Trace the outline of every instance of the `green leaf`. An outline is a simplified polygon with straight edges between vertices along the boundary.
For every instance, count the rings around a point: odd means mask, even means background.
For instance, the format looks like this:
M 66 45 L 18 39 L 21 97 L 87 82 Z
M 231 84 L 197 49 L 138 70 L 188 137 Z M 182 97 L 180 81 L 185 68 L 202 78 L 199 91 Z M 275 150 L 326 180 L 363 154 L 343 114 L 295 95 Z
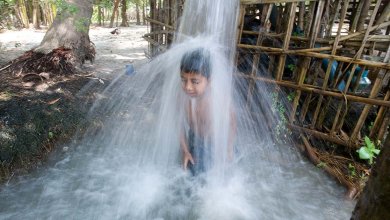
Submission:
M 359 158 L 362 159 L 369 159 L 373 157 L 371 156 L 373 156 L 371 151 L 366 147 L 362 147 L 357 151 L 359 154 Z
M 379 155 L 380 151 L 379 149 L 373 149 L 372 152 L 377 155 Z

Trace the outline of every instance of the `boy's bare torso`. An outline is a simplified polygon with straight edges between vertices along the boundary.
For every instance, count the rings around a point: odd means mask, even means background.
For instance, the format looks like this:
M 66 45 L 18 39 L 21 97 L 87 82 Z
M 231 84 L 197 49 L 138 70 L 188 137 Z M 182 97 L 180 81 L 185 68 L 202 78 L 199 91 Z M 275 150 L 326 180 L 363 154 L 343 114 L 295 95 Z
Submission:
M 190 129 L 199 137 L 203 138 L 207 138 L 210 137 L 211 129 L 210 106 L 208 97 L 203 97 L 198 100 L 189 100 L 188 104 L 186 108 L 187 118 L 189 125 Z

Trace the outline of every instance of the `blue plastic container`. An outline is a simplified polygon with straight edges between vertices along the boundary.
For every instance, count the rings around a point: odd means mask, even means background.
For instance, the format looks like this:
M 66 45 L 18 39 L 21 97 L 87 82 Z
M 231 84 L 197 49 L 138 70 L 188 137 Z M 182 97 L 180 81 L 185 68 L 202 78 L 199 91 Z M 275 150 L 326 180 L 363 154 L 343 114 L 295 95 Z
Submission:
M 368 78 L 368 76 L 369 70 L 364 70 L 362 74 L 362 76 L 359 82 L 358 89 L 360 90 L 366 88 L 369 84 L 370 86 L 371 82 Z M 338 64 L 338 62 L 337 61 L 333 61 L 331 68 L 329 80 L 330 82 L 334 80 L 335 74 Z M 351 84 L 355 84 L 357 76 L 357 74 L 361 71 L 361 67 L 357 66 L 354 72 L 354 77 L 353 75 Z M 339 91 L 344 91 L 346 84 L 345 80 L 342 80 L 337 87 Z M 323 68 L 325 72 L 330 61 L 327 59 L 323 59 L 322 62 L 322 68 Z M 346 75 L 347 79 L 349 77 L 350 71 L 351 70 L 349 70 Z
M 126 65 L 125 74 L 128 75 L 133 75 L 135 72 L 134 66 L 132 64 L 128 64 Z

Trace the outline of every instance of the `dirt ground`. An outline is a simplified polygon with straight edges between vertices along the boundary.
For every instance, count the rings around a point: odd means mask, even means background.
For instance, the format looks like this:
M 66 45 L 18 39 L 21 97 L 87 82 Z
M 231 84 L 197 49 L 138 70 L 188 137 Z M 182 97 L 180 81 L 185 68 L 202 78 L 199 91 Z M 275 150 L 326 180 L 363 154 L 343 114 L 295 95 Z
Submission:
M 89 108 L 106 86 L 119 74 L 124 74 L 126 64 L 133 64 L 135 69 L 147 61 L 145 54 L 147 42 L 141 38 L 147 31 L 147 26 L 140 26 L 132 25 L 126 28 L 120 28 L 121 32 L 118 36 L 110 34 L 111 28 L 91 27 L 90 36 L 96 47 L 96 58 L 94 64 L 86 63 L 82 69 L 84 73 L 80 75 L 64 76 L 57 76 L 52 73 L 45 74 L 38 80 L 32 81 L 20 76 L 11 74 L 6 70 L 2 71 L 3 67 L 6 67 L 8 62 L 20 56 L 25 52 L 39 45 L 44 36 L 46 30 L 32 30 L 8 31 L 0 33 L 0 162 L 0 180 L 5 180 L 19 173 L 25 172 L 39 164 L 57 145 L 70 140 L 77 131 L 82 130 L 87 124 L 86 116 Z

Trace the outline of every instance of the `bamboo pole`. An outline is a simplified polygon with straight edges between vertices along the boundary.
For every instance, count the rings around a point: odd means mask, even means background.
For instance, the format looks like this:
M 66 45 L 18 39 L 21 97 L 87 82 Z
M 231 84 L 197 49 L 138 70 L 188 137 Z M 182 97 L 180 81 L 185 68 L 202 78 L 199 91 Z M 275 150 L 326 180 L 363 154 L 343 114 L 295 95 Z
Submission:
M 292 124 L 288 124 L 288 128 L 289 127 L 294 130 L 299 132 L 303 132 L 314 136 L 321 139 L 329 141 L 333 143 L 334 143 L 348 147 L 351 147 L 351 144 L 341 139 L 334 136 L 332 136 L 328 134 L 314 130 L 307 128 L 299 126 Z
M 299 49 L 289 50 L 285 50 L 281 48 L 276 48 L 263 46 L 259 46 L 243 44 L 239 44 L 237 45 L 239 48 L 248 49 L 252 49 L 261 50 L 261 51 L 274 53 L 281 54 L 294 54 L 312 52 L 320 52 L 332 50 L 332 47 L 327 47 L 309 48 Z M 337 50 L 338 49 L 342 48 L 342 46 L 337 46 Z
M 299 2 L 299 8 L 298 23 L 298 27 L 302 30 L 304 30 L 304 22 L 305 6 L 305 2 Z
M 370 132 L 369 136 L 373 139 L 378 133 L 379 127 L 381 127 L 381 124 L 383 124 L 384 118 L 385 115 L 388 110 L 388 108 L 382 106 L 380 107 L 373 125 Z M 384 101 L 388 101 L 390 98 L 390 91 L 389 89 L 386 93 L 384 100 Z
M 381 106 L 390 107 L 390 101 L 386 101 L 378 99 L 364 97 L 353 95 L 347 94 L 343 94 L 339 92 L 333 91 L 323 90 L 320 88 L 311 85 L 301 84 L 303 85 L 298 85 L 291 82 L 285 81 L 278 81 L 271 79 L 257 76 L 252 78 L 263 82 L 270 83 L 285 87 L 291 88 L 296 90 L 300 90 L 306 92 L 311 92 L 322 95 L 329 96 L 333 97 L 338 99 L 345 100 L 345 99 L 352 102 L 356 102 L 374 105 Z M 245 78 L 251 78 L 251 76 L 239 73 L 237 73 L 237 76 Z
M 283 51 L 288 50 L 290 41 L 290 39 L 292 32 L 295 19 L 296 9 L 297 4 L 298 3 L 294 2 L 290 4 L 292 5 L 291 6 L 287 25 L 287 29 L 285 33 L 285 37 L 283 41 L 283 48 L 282 46 Z M 286 54 L 282 54 L 281 56 L 280 54 L 278 65 L 277 63 L 276 76 L 276 80 L 281 80 L 282 78 L 285 65 L 286 58 Z
M 318 3 L 315 21 L 314 21 L 313 25 L 313 29 L 312 29 L 309 43 L 308 47 L 310 48 L 314 47 L 315 41 L 317 37 L 320 27 L 321 16 L 325 5 L 325 1 L 320 0 Z M 302 64 L 299 69 L 298 72 L 298 77 L 299 75 L 298 81 L 298 85 L 302 85 L 304 81 L 307 71 L 311 58 L 309 57 L 305 57 Z M 301 94 L 301 90 L 297 90 L 294 98 L 292 110 L 290 116 L 290 123 L 293 123 L 295 119 L 295 114 L 297 110 L 298 105 Z
M 321 58 L 332 59 L 343 62 L 349 63 L 362 65 L 374 67 L 384 69 L 390 69 L 390 64 L 381 62 L 371 61 L 360 59 L 356 59 L 348 57 L 339 56 L 326 54 L 321 53 L 309 52 L 298 52 L 295 54 L 299 55 L 311 57 Z
M 176 29 L 174 27 L 170 25 L 156 20 L 149 17 L 144 18 L 151 23 L 166 27 L 167 28 L 172 30 Z
M 280 3 L 285 3 L 300 2 L 317 1 L 319 0 L 240 0 L 241 4 L 247 5 L 258 4 L 263 4 Z

